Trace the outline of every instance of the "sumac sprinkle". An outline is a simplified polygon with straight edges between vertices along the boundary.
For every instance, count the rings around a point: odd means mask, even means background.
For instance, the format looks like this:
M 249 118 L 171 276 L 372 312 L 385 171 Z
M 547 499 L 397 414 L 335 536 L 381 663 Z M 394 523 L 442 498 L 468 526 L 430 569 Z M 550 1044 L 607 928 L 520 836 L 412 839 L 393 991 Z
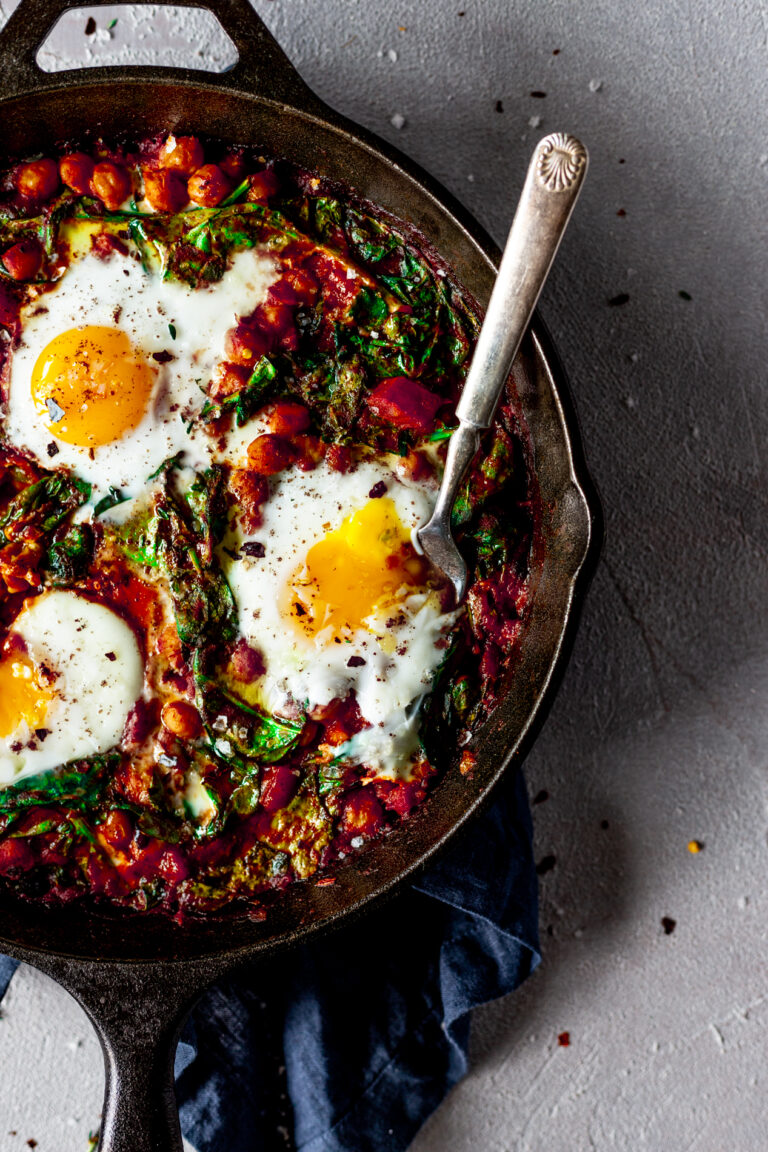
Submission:
M 152 359 L 161 364 L 167 363 L 175 359 L 174 355 L 170 351 L 164 350 L 152 354 Z
M 112 662 L 116 661 L 117 658 L 115 653 L 110 651 L 110 652 L 105 653 L 106 658 Z
M 35 729 L 35 735 L 42 743 L 50 733 L 50 730 L 44 728 Z
M 376 499 L 383 497 L 387 491 L 387 484 L 383 481 L 378 481 L 368 493 L 369 498 Z
M 241 545 L 241 552 L 248 556 L 255 558 L 263 558 L 266 553 L 265 545 L 258 541 L 249 541 L 251 542 L 246 542 Z
M 347 662 L 347 666 L 352 668 L 357 667 L 363 667 L 366 663 L 365 659 L 359 656 L 352 655 Z
M 51 458 L 55 457 L 59 452 L 59 448 L 57 444 L 53 441 L 48 444 L 46 449 L 47 455 Z

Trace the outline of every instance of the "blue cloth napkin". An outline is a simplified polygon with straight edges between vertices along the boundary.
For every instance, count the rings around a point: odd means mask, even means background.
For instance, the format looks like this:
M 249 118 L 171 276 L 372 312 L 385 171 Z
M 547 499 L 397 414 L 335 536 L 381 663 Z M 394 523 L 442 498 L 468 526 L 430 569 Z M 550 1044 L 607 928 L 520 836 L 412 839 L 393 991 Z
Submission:
M 184 1135 L 199 1152 L 274 1152 L 295 1147 L 301 1152 L 394 1152 L 406 1148 L 423 1122 L 466 1071 L 470 1012 L 474 1007 L 512 991 L 538 965 L 537 888 L 532 856 L 530 815 L 522 772 L 507 779 L 494 802 L 418 882 L 378 910 L 328 937 L 214 987 L 199 1003 L 185 1029 L 176 1057 L 177 1092 Z M 0 995 L 14 971 L 13 962 L 0 957 Z

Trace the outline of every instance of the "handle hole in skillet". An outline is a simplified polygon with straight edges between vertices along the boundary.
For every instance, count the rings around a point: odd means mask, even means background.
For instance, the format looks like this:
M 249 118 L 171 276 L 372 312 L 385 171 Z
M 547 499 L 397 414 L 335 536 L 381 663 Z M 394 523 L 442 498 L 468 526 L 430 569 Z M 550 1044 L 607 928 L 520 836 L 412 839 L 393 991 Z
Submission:
M 233 67 L 238 58 L 237 49 L 212 13 L 205 9 L 158 5 L 111 5 L 97 8 L 82 7 L 70 10 L 62 15 L 38 51 L 37 63 L 44 72 L 57 72 L 83 68 L 122 65 L 148 65 L 194 69 L 211 73 L 222 73 Z

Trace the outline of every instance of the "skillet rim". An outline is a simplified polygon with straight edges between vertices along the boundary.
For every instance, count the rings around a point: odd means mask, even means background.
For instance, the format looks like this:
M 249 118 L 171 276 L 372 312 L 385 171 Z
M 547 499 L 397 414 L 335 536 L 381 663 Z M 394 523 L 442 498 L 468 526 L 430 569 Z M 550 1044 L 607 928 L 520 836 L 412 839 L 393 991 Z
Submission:
M 492 775 L 426 849 L 418 843 L 410 858 L 398 871 L 336 908 L 292 927 L 271 938 L 224 943 L 215 948 L 180 956 L 175 950 L 161 958 L 63 950 L 29 938 L 36 936 L 35 927 L 22 939 L 6 936 L 7 915 L 0 930 L 0 948 L 44 968 L 46 961 L 139 966 L 192 965 L 208 969 L 226 961 L 235 963 L 299 943 L 313 934 L 349 920 L 390 895 L 427 864 L 489 799 L 508 771 L 515 771 L 536 737 L 559 685 L 575 634 L 581 603 L 599 551 L 602 523 L 599 501 L 585 462 L 581 438 L 564 371 L 546 330 L 537 314 L 527 341 L 534 347 L 538 369 L 543 373 L 560 426 L 571 485 L 583 515 L 581 551 L 567 577 L 569 592 L 546 671 L 522 727 Z M 176 87 L 201 97 L 207 92 L 253 101 L 302 117 L 343 137 L 347 153 L 361 147 L 375 162 L 393 165 L 404 180 L 425 196 L 449 228 L 458 228 L 488 273 L 493 274 L 501 254 L 485 230 L 441 184 L 393 146 L 325 106 L 299 81 L 306 94 L 306 109 L 232 87 L 218 78 L 212 84 L 205 73 L 178 74 L 173 70 Z M 44 97 L 67 96 L 73 90 L 102 89 L 107 82 L 114 92 L 117 82 L 154 88 L 169 84 L 166 69 L 108 69 L 52 74 L 44 83 Z M 96 921 L 103 934 L 115 922 L 135 933 L 136 926 L 149 922 L 147 913 L 121 914 L 115 919 L 86 910 L 86 919 Z M 22 904 L 33 920 L 61 911 L 70 918 L 74 908 L 53 909 L 15 897 L 8 905 Z M 188 941 L 192 920 L 168 933 L 171 942 Z M 39 98 L 42 92 L 0 99 L 0 107 Z M 224 934 L 235 922 L 219 917 L 208 919 Z M 281 895 L 281 907 L 290 903 L 291 890 Z M 367 864 L 378 845 L 370 845 L 364 859 Z M 171 925 L 164 917 L 163 929 Z M 292 886 L 306 891 L 307 885 Z M 7 903 L 4 892 L 0 907 Z

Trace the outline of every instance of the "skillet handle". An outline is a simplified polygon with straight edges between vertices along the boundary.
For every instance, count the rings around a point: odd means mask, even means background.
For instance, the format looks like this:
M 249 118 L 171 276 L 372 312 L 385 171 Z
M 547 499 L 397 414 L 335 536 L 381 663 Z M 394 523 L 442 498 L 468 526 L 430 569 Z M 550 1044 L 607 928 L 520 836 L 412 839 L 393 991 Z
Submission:
M 227 89 L 240 89 L 278 102 L 318 111 L 324 106 L 307 86 L 253 8 L 249 0 L 183 0 L 184 7 L 198 8 L 212 12 L 236 47 L 239 59 L 233 68 L 223 73 L 168 67 L 124 66 L 85 68 L 66 73 L 68 82 L 90 83 L 97 78 L 115 79 L 117 75 L 168 81 L 179 84 L 215 85 Z M 61 74 L 44 72 L 36 62 L 38 50 L 62 15 L 68 10 L 85 6 L 96 8 L 110 0 L 25 0 L 21 0 L 0 33 L 0 52 L 3 98 L 10 98 L 40 92 L 61 85 Z M 142 6 L 152 4 L 154 0 L 133 0 Z
M 33 961 L 76 998 L 88 1015 L 100 1040 L 105 1063 L 105 1099 L 98 1152 L 182 1152 L 183 1147 L 174 1089 L 174 1057 L 181 1029 L 191 1008 L 205 987 L 221 974 L 218 970 L 195 961 L 177 965 L 171 974 L 167 965 L 148 963 L 135 964 L 74 960 L 49 955 Z

